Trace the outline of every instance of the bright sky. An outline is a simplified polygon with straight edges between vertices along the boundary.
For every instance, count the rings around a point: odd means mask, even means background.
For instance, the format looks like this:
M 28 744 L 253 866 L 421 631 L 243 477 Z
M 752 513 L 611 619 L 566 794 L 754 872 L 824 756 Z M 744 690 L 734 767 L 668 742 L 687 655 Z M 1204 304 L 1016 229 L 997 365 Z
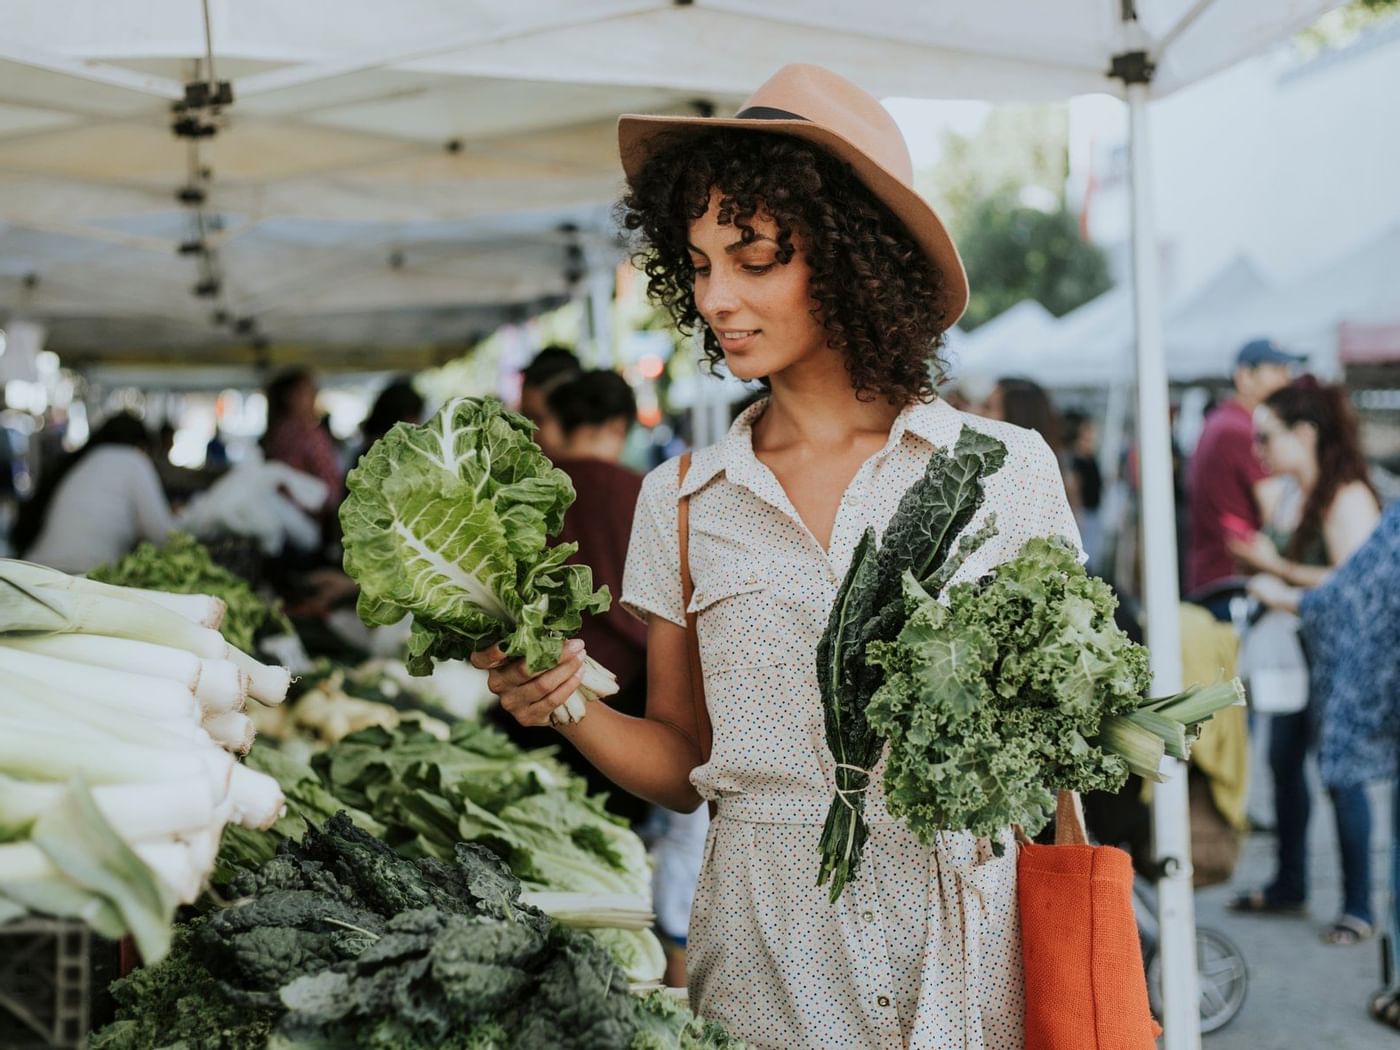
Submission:
M 889 98 L 882 101 L 896 120 L 910 148 L 913 165 L 916 171 L 934 166 L 940 158 L 942 140 L 945 131 L 951 130 L 964 135 L 971 134 L 979 128 L 993 107 L 984 101 L 936 101 L 913 99 Z

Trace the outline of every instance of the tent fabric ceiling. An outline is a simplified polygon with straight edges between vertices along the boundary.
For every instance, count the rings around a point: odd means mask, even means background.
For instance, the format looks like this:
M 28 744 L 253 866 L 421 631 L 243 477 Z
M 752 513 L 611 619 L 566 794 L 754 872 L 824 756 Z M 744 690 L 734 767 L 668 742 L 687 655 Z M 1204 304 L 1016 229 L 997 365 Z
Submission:
M 462 313 L 529 309 L 568 295 L 579 264 L 606 267 L 622 257 L 609 228 L 606 204 L 618 191 L 614 128 L 618 112 L 726 112 L 786 60 L 825 63 L 883 96 L 1038 100 L 1119 88 L 1107 73 L 1112 55 L 1142 45 L 1159 60 L 1154 90 L 1164 93 L 1224 66 L 1333 5 L 1319 0 L 1136 0 L 1141 40 L 1124 38 L 1120 0 L 982 0 L 980 4 L 829 0 L 416 0 L 209 0 L 215 79 L 232 81 L 234 101 L 221 115 L 219 134 L 193 145 L 171 133 L 171 105 L 202 72 L 206 31 L 195 0 L 9 0 L 0 32 L 0 313 L 21 310 L 49 322 L 54 349 L 88 352 L 228 346 L 238 338 L 208 322 L 213 307 L 254 319 L 270 338 L 334 344 L 389 337 L 423 343 L 461 342 L 476 330 Z M 194 212 L 175 203 L 175 191 L 203 169 L 206 214 L 220 216 L 222 229 L 204 231 L 224 278 L 218 303 L 194 298 L 196 261 L 174 250 L 193 235 Z M 392 311 L 402 316 L 373 325 L 366 318 Z

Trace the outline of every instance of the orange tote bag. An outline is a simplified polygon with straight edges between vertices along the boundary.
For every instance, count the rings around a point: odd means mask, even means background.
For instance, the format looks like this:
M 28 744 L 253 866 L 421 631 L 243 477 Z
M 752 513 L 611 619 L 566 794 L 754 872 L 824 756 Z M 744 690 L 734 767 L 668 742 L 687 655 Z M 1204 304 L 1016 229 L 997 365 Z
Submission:
M 1025 979 L 1025 1050 L 1154 1050 L 1159 1028 L 1151 1016 L 1139 938 L 1132 903 L 1132 867 L 1129 855 L 1118 848 L 1088 845 L 1077 797 L 1068 791 L 1058 793 L 1055 845 L 1021 844 L 1018 861 L 1018 891 L 1022 953 Z

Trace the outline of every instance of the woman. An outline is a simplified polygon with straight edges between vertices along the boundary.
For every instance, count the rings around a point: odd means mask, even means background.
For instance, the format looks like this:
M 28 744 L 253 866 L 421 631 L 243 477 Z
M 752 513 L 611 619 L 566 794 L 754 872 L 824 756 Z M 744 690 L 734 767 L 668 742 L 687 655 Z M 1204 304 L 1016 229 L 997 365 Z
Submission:
M 1379 506 L 1360 447 L 1358 425 L 1343 386 L 1323 386 L 1306 375 L 1268 397 L 1254 413 L 1255 437 L 1263 464 L 1275 474 L 1292 479 L 1295 498 L 1272 509 L 1270 526 L 1252 538 L 1236 537 L 1228 543 L 1233 554 L 1256 572 L 1275 579 L 1254 580 L 1252 590 L 1265 599 L 1278 592 L 1277 582 L 1306 591 L 1319 585 L 1364 543 L 1379 519 Z M 1230 903 L 1235 910 L 1258 913 L 1302 914 L 1307 897 L 1306 838 L 1311 798 L 1305 774 L 1305 758 L 1315 739 L 1329 688 L 1327 665 L 1314 662 L 1308 707 L 1298 713 L 1271 718 L 1269 751 L 1277 825 L 1277 873 L 1269 886 L 1244 892 Z M 1343 778 L 1329 779 L 1328 788 L 1335 811 L 1343 870 L 1344 898 L 1342 913 L 1323 933 L 1327 943 L 1351 946 L 1374 934 L 1369 859 L 1371 816 L 1363 785 Z M 1288 536 L 1283 553 L 1279 551 L 1280 536 Z
M 267 403 L 267 426 L 261 444 L 267 460 L 279 461 L 321 480 L 327 487 L 327 497 L 321 513 L 326 522 L 331 522 L 343 496 L 344 474 L 331 436 L 321 424 L 316 405 L 318 391 L 314 375 L 305 369 L 292 369 L 279 374 L 268 385 L 265 392 Z
M 634 522 L 622 602 L 648 621 L 648 686 L 646 716 L 632 719 L 600 705 L 562 732 L 606 775 L 631 792 L 681 812 L 717 802 L 689 929 L 689 984 L 692 1004 L 757 1049 L 954 1047 L 1000 1050 L 1022 1047 L 1023 988 L 1017 928 L 1014 848 L 997 855 L 989 840 L 953 833 L 926 848 L 884 810 L 878 765 L 865 800 L 871 825 L 862 872 L 833 905 L 816 882 L 819 837 L 835 784 L 815 672 L 815 649 L 852 551 L 866 526 L 882 530 L 936 448 L 951 448 L 964 424 L 994 435 L 1008 446 L 1008 463 L 987 481 L 984 513 L 996 512 L 999 535 L 965 564 L 957 579 L 977 578 L 1035 534 L 1076 535 L 1054 455 L 1036 434 L 963 415 L 933 397 L 942 335 L 966 306 L 966 277 L 940 220 L 914 191 L 908 151 L 893 121 L 875 99 L 825 69 L 790 65 L 775 75 L 734 119 L 624 117 L 619 131 L 629 188 L 621 207 L 625 227 L 638 232 L 651 294 L 684 330 L 700 330 L 707 357 L 741 379 L 765 381 L 770 395 L 741 414 L 720 444 L 698 451 L 681 484 L 675 460 L 647 475 Z M 523 722 L 541 725 L 579 680 L 579 650 L 574 643 L 563 664 L 534 678 L 493 650 L 475 656 L 505 708 Z M 687 665 L 686 612 L 694 613 L 714 748 L 703 766 Z M 677 535 L 678 498 L 688 497 L 692 601 L 684 607 Z
M 149 451 L 151 438 L 141 420 L 128 412 L 108 418 L 83 447 L 59 461 L 41 483 L 33 499 L 21 507 L 11 538 L 13 548 L 25 558 L 71 573 L 84 573 L 119 559 L 143 541 L 161 542 L 174 527 L 172 514 Z

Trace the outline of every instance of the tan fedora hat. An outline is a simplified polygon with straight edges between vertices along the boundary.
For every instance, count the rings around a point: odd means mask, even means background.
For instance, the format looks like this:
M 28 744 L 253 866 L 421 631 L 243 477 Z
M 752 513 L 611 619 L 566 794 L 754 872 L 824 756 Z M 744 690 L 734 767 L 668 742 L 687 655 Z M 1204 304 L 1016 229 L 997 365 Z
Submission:
M 697 132 L 711 128 L 739 128 L 788 135 L 812 142 L 850 164 L 860 181 L 902 221 L 944 280 L 945 321 L 950 328 L 963 313 L 969 296 L 966 276 L 957 248 L 938 215 L 913 188 L 913 168 L 907 145 L 893 118 L 873 96 L 831 71 L 814 65 L 794 64 L 783 67 L 761 86 L 733 118 L 622 115 L 618 126 L 621 161 L 628 180 L 635 180 L 658 145 L 689 129 Z

